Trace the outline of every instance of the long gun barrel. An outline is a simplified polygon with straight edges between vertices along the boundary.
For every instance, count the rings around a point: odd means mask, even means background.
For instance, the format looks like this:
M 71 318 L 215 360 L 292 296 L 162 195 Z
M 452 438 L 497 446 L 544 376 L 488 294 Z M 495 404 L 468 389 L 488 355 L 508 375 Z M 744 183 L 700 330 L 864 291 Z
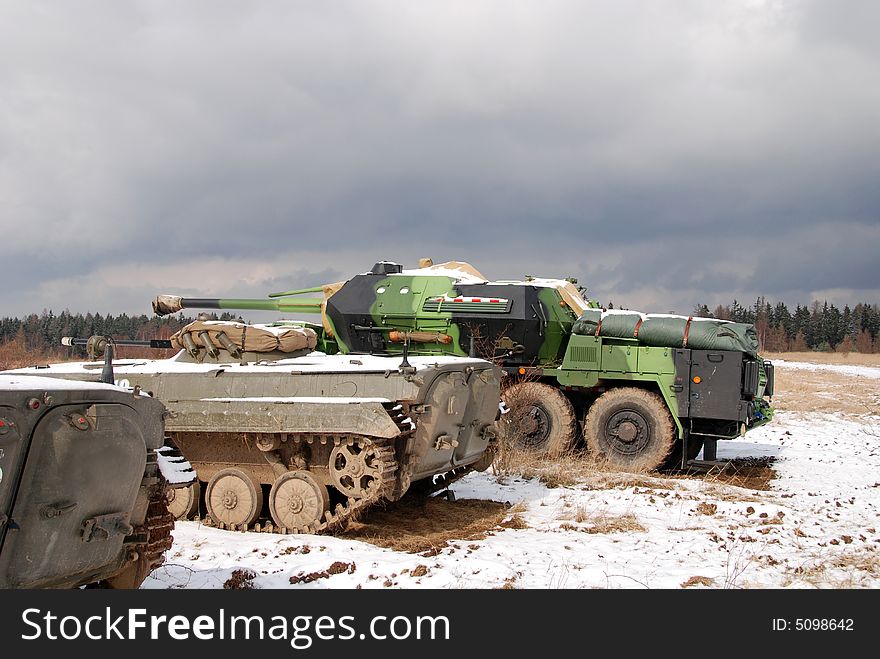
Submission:
M 98 335 L 94 335 L 88 339 L 68 336 L 62 337 L 61 344 L 68 347 L 77 346 L 84 346 L 90 359 L 98 359 L 105 356 L 105 369 L 102 375 L 102 381 L 112 384 L 114 380 L 112 370 L 112 362 L 114 355 L 114 346 L 133 346 L 160 349 L 173 348 L 172 342 L 167 339 L 134 340 L 130 339 L 119 339 Z
M 160 349 L 167 349 L 173 347 L 171 341 L 167 339 L 133 340 L 125 339 L 113 339 L 109 342 L 117 346 L 129 346 L 146 347 Z M 65 346 L 88 346 L 90 342 L 94 343 L 97 339 L 94 337 L 88 339 L 73 337 L 61 337 L 61 344 Z M 107 343 L 106 337 L 97 337 Z
M 152 303 L 154 312 L 161 316 L 177 313 L 185 309 L 249 310 L 254 310 L 316 314 L 321 314 L 322 298 L 312 298 L 293 300 L 271 299 L 188 298 L 172 295 L 158 295 Z

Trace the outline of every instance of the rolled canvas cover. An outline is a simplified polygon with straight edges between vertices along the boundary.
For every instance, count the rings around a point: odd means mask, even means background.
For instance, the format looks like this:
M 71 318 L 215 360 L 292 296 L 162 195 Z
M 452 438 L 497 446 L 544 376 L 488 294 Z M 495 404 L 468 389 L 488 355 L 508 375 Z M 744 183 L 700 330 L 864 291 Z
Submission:
M 589 309 L 578 320 L 573 327 L 574 334 L 625 338 L 635 338 L 645 345 L 661 347 L 687 347 L 697 349 L 722 350 L 732 350 L 756 355 L 759 347 L 756 330 L 752 324 L 737 323 L 721 320 L 661 314 L 642 314 L 634 311 Z
M 222 331 L 241 351 L 254 352 L 269 352 L 273 351 L 294 352 L 305 349 L 314 349 L 317 343 L 317 334 L 311 328 L 260 326 L 228 321 L 196 321 L 187 325 L 171 337 L 172 344 L 178 348 L 185 348 L 181 336 L 186 333 L 190 333 L 196 345 L 202 345 L 197 335 L 206 330 L 215 346 L 221 346 L 216 336 Z

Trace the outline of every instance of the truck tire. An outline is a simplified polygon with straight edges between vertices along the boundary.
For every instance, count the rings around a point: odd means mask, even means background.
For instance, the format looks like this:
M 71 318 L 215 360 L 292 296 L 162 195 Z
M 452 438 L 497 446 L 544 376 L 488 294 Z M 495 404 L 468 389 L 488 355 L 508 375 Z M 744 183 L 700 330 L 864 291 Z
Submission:
M 605 392 L 590 407 L 585 419 L 585 433 L 588 449 L 596 459 L 606 461 L 610 467 L 631 471 L 641 471 L 654 470 L 662 466 L 672 451 L 676 440 L 673 421 L 662 398 L 657 393 L 634 387 L 618 387 Z
M 558 457 L 573 448 L 577 438 L 577 421 L 573 406 L 566 396 L 556 387 L 538 382 L 526 382 L 512 385 L 502 392 L 502 398 L 510 410 L 499 423 L 502 440 L 509 446 L 547 457 Z

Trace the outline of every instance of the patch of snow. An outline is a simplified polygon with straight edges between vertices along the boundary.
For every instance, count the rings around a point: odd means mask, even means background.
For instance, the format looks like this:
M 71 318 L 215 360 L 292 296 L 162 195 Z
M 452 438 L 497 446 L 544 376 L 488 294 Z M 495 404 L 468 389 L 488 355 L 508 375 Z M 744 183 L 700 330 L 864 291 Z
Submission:
M 437 267 L 431 267 L 427 268 L 405 269 L 399 275 L 412 276 L 443 276 L 448 277 L 453 280 L 457 284 L 479 284 L 486 283 L 486 280 L 476 276 L 463 270 Z M 396 276 L 392 274 L 391 277 Z
M 293 374 L 306 373 L 321 373 L 396 372 L 402 360 L 400 356 L 384 356 L 364 355 L 353 361 L 349 355 L 327 355 L 311 353 L 305 356 L 269 361 L 243 364 L 235 363 L 220 364 L 210 363 L 197 363 L 184 360 L 182 350 L 175 358 L 114 364 L 114 372 L 117 377 L 127 374 L 192 373 L 214 373 L 220 371 L 239 373 L 267 373 L 288 370 Z M 35 376 L 57 374 L 79 374 L 95 377 L 94 371 L 102 366 L 93 362 L 70 362 L 54 364 L 42 368 L 29 367 L 7 371 L 7 374 Z M 409 356 L 409 362 L 417 371 L 433 367 L 452 364 L 487 366 L 487 362 L 474 358 L 450 356 Z
M 44 373 L 50 369 L 30 367 L 26 369 L 19 369 L 15 371 L 9 371 L 4 374 L 0 374 L 0 389 L 25 391 L 38 390 L 76 390 L 85 391 L 99 389 L 107 390 L 107 389 L 129 393 L 131 389 L 98 382 L 88 382 L 72 380 L 65 380 L 49 377 L 40 376 L 40 372 Z M 29 371 L 35 374 L 23 373 L 17 371 Z
M 157 449 L 158 465 L 163 476 L 169 484 L 175 485 L 182 484 L 191 484 L 195 479 L 195 473 L 191 464 L 173 448 L 168 446 L 164 446 Z
M 706 582 L 711 587 L 880 587 L 880 575 L 875 568 L 880 544 L 880 430 L 869 421 L 781 411 L 771 423 L 735 441 L 719 442 L 719 457 L 774 456 L 777 475 L 768 492 L 733 486 L 710 476 L 702 479 L 620 475 L 619 480 L 597 485 L 589 481 L 551 488 L 536 480 L 474 472 L 452 486 L 458 499 L 482 499 L 519 504 L 526 528 L 495 528 L 484 539 L 453 541 L 430 556 L 386 549 L 344 537 L 226 532 L 191 522 L 178 523 L 167 562 L 144 583 L 145 588 L 220 588 L 235 568 L 255 571 L 255 588 L 383 588 L 493 588 L 508 584 L 518 588 L 680 588 L 682 584 Z M 290 584 L 290 576 L 324 570 L 336 560 L 356 564 L 356 570 L 305 584 Z M 633 527 L 615 533 L 614 520 L 634 521 Z M 427 574 L 414 578 L 411 573 L 419 565 L 427 566 Z

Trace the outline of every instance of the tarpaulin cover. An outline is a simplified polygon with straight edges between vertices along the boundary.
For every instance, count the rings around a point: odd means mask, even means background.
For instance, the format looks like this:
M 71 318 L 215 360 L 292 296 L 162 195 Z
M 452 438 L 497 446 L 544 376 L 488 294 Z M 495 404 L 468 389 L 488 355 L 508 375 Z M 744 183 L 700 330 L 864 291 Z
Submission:
M 277 327 L 261 325 L 251 325 L 229 321 L 196 321 L 187 325 L 171 337 L 172 344 L 179 348 L 185 348 L 181 338 L 182 334 L 189 333 L 197 346 L 203 345 L 198 335 L 203 331 L 207 331 L 214 346 L 222 347 L 216 335 L 222 332 L 242 351 L 253 352 L 269 352 L 277 350 L 283 352 L 293 352 L 305 349 L 315 349 L 318 337 L 313 329 L 298 327 Z
M 634 338 L 644 345 L 663 347 L 682 347 L 713 350 L 733 350 L 756 355 L 759 347 L 755 325 L 712 319 L 661 314 L 643 314 L 636 311 L 587 309 L 573 326 L 573 334 L 623 338 Z

